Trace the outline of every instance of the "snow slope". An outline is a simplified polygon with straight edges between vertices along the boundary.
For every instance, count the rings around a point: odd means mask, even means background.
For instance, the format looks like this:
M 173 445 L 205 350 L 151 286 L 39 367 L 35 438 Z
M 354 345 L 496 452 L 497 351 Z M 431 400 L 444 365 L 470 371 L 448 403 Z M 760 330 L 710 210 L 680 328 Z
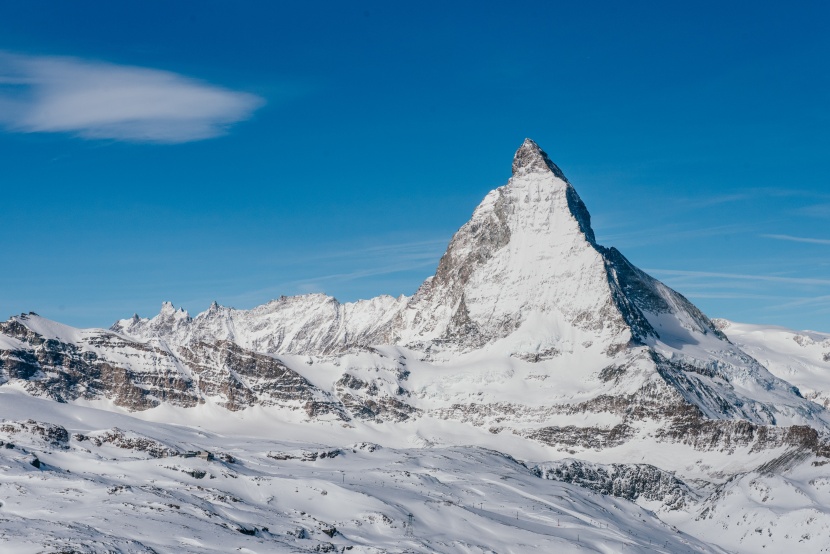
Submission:
M 45 407 L 52 424 L 29 421 L 0 423 L 0 503 L 0 549 L 16 552 L 71 551 L 82 552 L 341 552 L 528 552 L 534 550 L 565 552 L 724 552 L 669 526 L 633 503 L 599 495 L 574 485 L 542 480 L 517 460 L 494 451 L 471 447 L 396 450 L 365 442 L 332 446 L 213 434 L 193 428 L 145 423 L 131 418 L 63 404 Z M 0 394 L 7 412 L 37 413 L 45 401 L 8 392 Z M 204 450 L 216 455 L 212 461 L 172 454 Z
M 797 386 L 805 397 L 825 407 L 830 407 L 830 334 L 808 331 L 796 331 L 781 327 L 746 324 L 719 319 L 716 324 L 728 337 L 744 351 L 750 354 L 777 376 Z
M 0 393 L 0 549 L 13 552 L 74 551 L 83 552 L 276 552 L 333 551 L 374 552 L 742 552 L 822 552 L 830 542 L 830 473 L 817 457 L 805 452 L 780 456 L 719 483 L 683 479 L 644 464 L 605 464 L 569 459 L 556 462 L 525 462 L 483 446 L 386 447 L 369 440 L 371 430 L 316 431 L 326 442 L 296 438 L 308 424 L 274 426 L 264 414 L 251 414 L 242 422 L 223 423 L 233 432 L 221 433 L 194 423 L 220 424 L 198 416 L 178 424 L 139 420 L 130 414 L 54 402 L 5 388 Z M 210 451 L 212 461 L 181 454 Z M 731 454 L 746 459 L 747 453 Z

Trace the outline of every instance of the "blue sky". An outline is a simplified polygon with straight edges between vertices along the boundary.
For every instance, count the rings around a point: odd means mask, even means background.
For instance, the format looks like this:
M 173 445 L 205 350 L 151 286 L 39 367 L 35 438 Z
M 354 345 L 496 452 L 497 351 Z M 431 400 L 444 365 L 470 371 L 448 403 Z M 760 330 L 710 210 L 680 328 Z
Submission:
M 830 193 L 827 164 L 830 147 L 830 37 L 824 28 L 830 15 L 827 3 L 699 2 L 683 6 L 662 2 L 412 2 L 9 2 L 0 4 L 0 216 L 4 231 L 0 277 L 0 317 L 30 310 L 76 326 L 105 326 L 134 312 L 151 317 L 166 299 L 197 314 L 213 301 L 245 309 L 282 295 L 324 291 L 344 301 L 384 294 L 411 294 L 433 270 L 448 241 L 488 190 L 507 182 L 513 152 L 527 136 L 537 141 L 567 174 L 590 209 L 599 243 L 617 246 L 629 259 L 695 301 L 709 316 L 830 331 Z

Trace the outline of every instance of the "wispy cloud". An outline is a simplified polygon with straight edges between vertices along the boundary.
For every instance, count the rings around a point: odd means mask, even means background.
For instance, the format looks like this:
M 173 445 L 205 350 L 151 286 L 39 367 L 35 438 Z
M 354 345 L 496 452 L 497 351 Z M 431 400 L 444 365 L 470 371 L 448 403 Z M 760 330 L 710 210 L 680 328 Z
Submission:
M 787 188 L 759 187 L 749 187 L 719 195 L 706 196 L 701 198 L 695 197 L 680 197 L 676 199 L 677 203 L 686 208 L 705 208 L 717 205 L 766 199 L 770 197 L 785 198 L 804 198 L 825 199 L 829 198 L 827 194 L 818 193 L 813 190 L 806 190 Z
M 680 203 L 689 208 L 704 208 L 722 204 L 741 202 L 750 199 L 754 196 L 752 191 L 747 191 L 737 193 L 712 196 L 705 198 L 683 198 L 679 199 Z
M 700 238 L 732 235 L 754 231 L 757 232 L 758 222 L 750 224 L 730 224 L 707 227 L 687 228 L 682 228 L 678 225 L 672 224 L 628 231 L 622 231 L 615 233 L 597 233 L 597 240 L 602 244 L 623 246 L 627 247 L 644 246 L 668 242 L 675 242 Z
M 793 236 L 780 234 L 762 234 L 761 237 L 787 241 L 815 244 L 830 245 L 830 239 L 823 239 L 800 237 Z
M 256 305 L 283 294 L 303 294 L 313 292 L 325 292 L 332 293 L 337 290 L 349 290 L 354 283 L 374 277 L 409 274 L 413 272 L 417 274 L 414 287 L 408 285 L 406 289 L 389 291 L 393 294 L 412 294 L 420 281 L 433 271 L 446 247 L 448 238 L 371 245 L 361 248 L 332 250 L 289 259 L 280 259 L 280 265 L 298 266 L 292 272 L 300 278 L 284 281 L 236 295 L 223 297 L 223 301 L 232 305 Z M 205 303 L 194 299 L 186 305 L 197 305 Z
M 823 295 L 824 296 L 802 298 L 797 299 L 772 307 L 778 309 L 783 309 L 806 306 L 816 307 L 821 306 L 830 306 L 830 295 Z
M 644 271 L 660 275 L 686 277 L 699 277 L 768 282 L 784 283 L 808 285 L 830 286 L 830 279 L 824 279 L 780 276 L 747 274 L 743 274 L 711 272 L 651 268 Z
M 830 218 L 830 203 L 826 203 L 822 204 L 817 204 L 809 206 L 805 206 L 798 210 L 798 213 L 810 217 L 826 218 Z
M 84 138 L 118 140 L 136 142 L 179 143 L 205 139 L 225 134 L 231 124 L 247 119 L 265 101 L 256 95 L 230 90 L 166 71 L 64 57 L 42 57 L 0 53 L 0 124 L 9 131 L 26 133 L 45 132 L 71 133 Z
M 299 258 L 295 261 L 306 262 L 344 258 L 352 260 L 359 259 L 373 260 L 385 263 L 392 261 L 429 261 L 436 264 L 441 254 L 446 250 L 449 238 L 441 238 L 437 239 L 410 241 L 368 246 L 362 248 L 340 249 L 314 254 Z
M 361 249 L 334 253 L 314 258 L 307 258 L 307 260 L 318 260 L 327 259 L 333 261 L 349 258 L 353 262 L 357 260 L 362 268 L 353 270 L 328 273 L 316 273 L 305 279 L 293 282 L 292 284 L 312 282 L 316 285 L 323 282 L 340 282 L 421 269 L 434 269 L 446 245 L 447 240 L 431 240 L 373 246 Z M 336 265 L 341 267 L 341 262 L 337 261 Z
M 743 300 L 778 300 L 787 299 L 787 297 L 761 294 L 747 294 L 732 292 L 691 292 L 684 295 L 692 299 L 729 299 L 734 300 L 738 299 Z

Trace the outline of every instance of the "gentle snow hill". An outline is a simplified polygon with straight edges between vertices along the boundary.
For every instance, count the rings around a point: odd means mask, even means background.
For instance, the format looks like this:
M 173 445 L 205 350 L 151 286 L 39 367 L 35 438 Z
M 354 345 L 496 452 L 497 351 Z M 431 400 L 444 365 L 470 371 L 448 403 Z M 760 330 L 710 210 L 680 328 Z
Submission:
M 755 325 L 735 322 L 718 318 L 715 323 L 735 344 L 758 360 L 775 375 L 797 386 L 805 397 L 825 407 L 830 407 L 830 334 L 811 331 L 798 331 L 776 326 Z

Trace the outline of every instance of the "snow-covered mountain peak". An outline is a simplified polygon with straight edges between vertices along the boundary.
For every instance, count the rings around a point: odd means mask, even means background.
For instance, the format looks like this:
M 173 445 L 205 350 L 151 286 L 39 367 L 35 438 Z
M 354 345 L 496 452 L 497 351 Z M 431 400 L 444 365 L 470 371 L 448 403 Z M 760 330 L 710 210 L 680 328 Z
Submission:
M 551 172 L 557 177 L 563 181 L 567 182 L 565 175 L 557 165 L 551 161 L 547 154 L 530 138 L 527 137 L 514 156 L 512 167 L 512 172 L 514 176 L 518 176 L 538 172 Z
M 557 219 L 561 222 L 575 222 L 579 232 L 591 244 L 595 244 L 595 237 L 590 222 L 589 212 L 576 191 L 562 171 L 532 139 L 526 139 L 515 154 L 512 165 L 513 175 L 506 187 L 506 196 L 515 198 L 513 210 L 518 213 L 522 221 L 532 220 L 534 212 L 541 216 L 542 220 L 550 220 Z M 552 235 L 548 238 L 553 241 L 558 240 L 556 236 Z M 486 198 L 482 206 L 488 202 Z M 550 233 L 550 228 L 544 230 Z
M 162 305 L 159 315 L 167 317 L 172 317 L 176 319 L 187 319 L 190 317 L 187 311 L 182 308 L 176 309 L 172 302 L 168 301 L 164 301 Z
M 597 342 L 596 331 L 602 334 L 602 344 L 627 344 L 631 337 L 625 319 L 615 307 L 615 292 L 609 278 L 603 249 L 596 245 L 588 211 L 576 191 L 561 171 L 535 142 L 527 138 L 513 158 L 513 175 L 507 184 L 490 192 L 475 210 L 470 220 L 455 234 L 439 264 L 434 278 L 425 282 L 410 304 L 416 313 L 411 328 L 416 334 L 403 333 L 404 338 L 449 341 L 467 350 L 513 335 L 517 342 L 526 343 L 528 333 L 547 344 L 564 340 L 579 344 L 589 341 Z

